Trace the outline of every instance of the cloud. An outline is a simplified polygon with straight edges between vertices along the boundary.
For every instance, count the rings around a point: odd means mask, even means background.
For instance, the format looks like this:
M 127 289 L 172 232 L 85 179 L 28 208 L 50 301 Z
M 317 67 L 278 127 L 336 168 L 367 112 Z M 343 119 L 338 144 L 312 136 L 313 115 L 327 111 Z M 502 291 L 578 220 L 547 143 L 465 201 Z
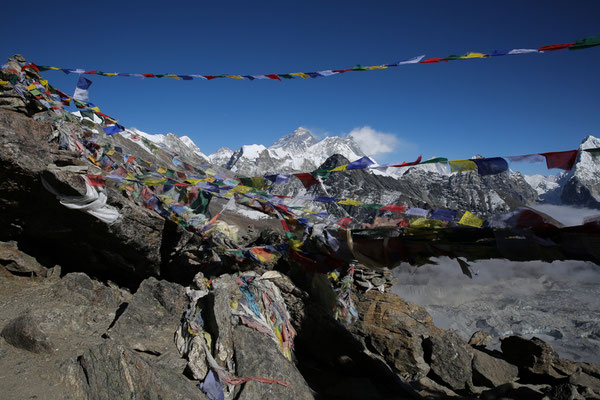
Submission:
M 368 126 L 354 128 L 347 136 L 355 141 L 364 153 L 370 156 L 376 156 L 382 154 L 396 152 L 400 147 L 404 151 L 412 151 L 416 149 L 416 145 L 407 141 L 397 137 L 396 134 L 380 132 Z

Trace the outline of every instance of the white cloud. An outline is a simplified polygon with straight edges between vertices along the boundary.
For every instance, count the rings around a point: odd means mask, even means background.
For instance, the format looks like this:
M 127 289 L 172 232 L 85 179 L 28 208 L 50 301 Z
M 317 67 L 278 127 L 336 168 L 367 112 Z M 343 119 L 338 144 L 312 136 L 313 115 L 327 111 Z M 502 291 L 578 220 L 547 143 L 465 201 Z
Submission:
M 346 135 L 355 141 L 364 153 L 370 156 L 376 156 L 382 154 L 395 152 L 401 147 L 403 152 L 416 150 L 416 145 L 405 140 L 398 138 L 395 134 L 380 132 L 368 126 L 354 128 L 354 129 Z

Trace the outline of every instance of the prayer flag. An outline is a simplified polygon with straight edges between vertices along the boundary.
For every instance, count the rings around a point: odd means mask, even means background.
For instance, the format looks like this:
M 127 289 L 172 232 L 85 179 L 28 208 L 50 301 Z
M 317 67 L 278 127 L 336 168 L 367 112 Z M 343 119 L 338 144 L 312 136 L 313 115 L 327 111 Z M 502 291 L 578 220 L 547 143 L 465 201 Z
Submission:
M 433 212 L 430 218 L 445 221 L 454 221 L 457 214 L 457 210 L 451 210 L 438 208 L 433 211 Z
M 336 202 L 337 199 L 334 197 L 317 197 L 313 200 L 319 202 L 332 203 Z
M 308 78 L 309 76 L 307 74 L 299 72 L 300 73 L 290 73 L 290 75 L 294 76 L 298 76 L 304 79 Z
M 465 55 L 460 57 L 460 59 L 464 59 L 481 58 L 488 58 L 489 56 L 485 54 L 482 53 L 470 52 Z
M 428 215 L 429 211 L 421 208 L 411 208 L 406 211 L 406 213 L 407 215 L 420 217 L 425 217 Z
M 83 101 L 87 101 L 89 97 L 88 87 L 89 88 L 93 82 L 88 79 L 82 76 L 80 76 L 78 82 L 77 82 L 75 91 L 73 97 L 73 99 Z
M 345 171 L 347 168 L 349 164 L 344 164 L 346 165 L 342 165 L 335 168 L 331 170 L 332 172 L 339 171 Z
M 483 224 L 484 220 L 477 217 L 475 215 L 468 211 L 466 211 L 461 218 L 459 222 L 459 224 L 464 225 L 475 227 L 481 227 Z
M 363 169 L 375 163 L 367 156 L 363 157 L 354 161 L 349 164 L 348 165 L 346 169 L 348 170 L 359 169 Z
M 439 163 L 447 163 L 449 159 L 441 157 L 436 157 L 438 158 L 435 158 L 420 162 L 420 164 Z
M 112 135 L 119 132 L 124 131 L 124 127 L 118 124 L 113 125 L 104 127 L 105 133 L 108 135 Z
M 567 44 L 557 44 L 541 46 L 538 50 L 539 52 L 546 51 L 555 51 L 567 48 L 572 46 L 576 44 L 577 43 L 569 43 Z
M 490 56 L 504 56 L 508 54 L 508 52 L 507 51 L 503 51 L 493 50 L 495 51 L 491 53 Z
M 97 175 L 87 174 L 86 176 L 91 186 L 105 186 L 105 180 L 103 176 L 101 175 Z
M 291 175 L 286 175 L 274 174 L 276 175 L 272 175 L 266 176 L 267 179 L 277 184 L 286 184 L 289 182 Z
M 572 50 L 583 49 L 600 45 L 600 37 L 590 37 L 578 40 L 577 40 L 575 44 L 574 45 L 569 47 L 569 50 Z
M 571 150 L 573 151 L 552 152 L 544 153 L 540 153 L 546 158 L 547 168 L 550 169 L 557 168 L 569 171 L 572 168 L 578 156 L 579 150 Z
M 382 209 L 380 210 L 396 212 L 398 213 L 402 213 L 406 211 L 406 207 L 403 205 L 398 205 L 391 204 L 380 208 Z
M 395 63 L 395 65 L 400 66 L 398 65 L 413 64 L 421 62 L 422 59 L 425 58 L 425 55 L 422 55 L 409 59 Z M 387 66 L 391 66 L 393 65 L 389 65 Z
M 345 217 L 340 219 L 335 223 L 344 229 L 348 229 L 349 224 L 352 222 L 352 219 L 347 217 Z
M 319 184 L 319 181 L 314 178 L 310 173 L 301 173 L 297 174 L 292 174 L 295 176 L 301 181 L 305 188 L 308 188 L 312 186 L 312 185 Z
M 508 164 L 506 160 L 500 157 L 495 157 L 493 158 L 473 159 L 477 166 L 478 173 L 483 176 L 487 175 L 491 175 L 498 174 L 504 172 L 508 170 Z
M 280 77 L 276 74 L 266 74 L 265 76 L 270 79 L 277 80 L 281 81 Z
M 532 53 L 536 53 L 539 51 L 536 49 L 512 49 L 514 50 L 510 50 L 507 54 L 511 55 L 522 54 Z
M 427 59 L 419 62 L 422 63 L 437 63 L 445 60 L 442 58 L 429 58 Z
M 451 172 L 471 171 L 475 171 L 477 168 L 476 164 L 471 160 L 465 160 L 467 159 L 463 160 L 458 160 L 448 161 L 449 166 L 450 164 Z
M 546 160 L 545 159 L 542 155 L 538 154 L 530 154 L 526 155 L 511 156 L 505 157 L 511 162 L 527 162 L 531 163 L 538 162 L 543 162 Z
M 338 204 L 345 205 L 357 206 L 363 204 L 362 202 L 350 199 L 346 199 L 344 200 L 338 201 Z

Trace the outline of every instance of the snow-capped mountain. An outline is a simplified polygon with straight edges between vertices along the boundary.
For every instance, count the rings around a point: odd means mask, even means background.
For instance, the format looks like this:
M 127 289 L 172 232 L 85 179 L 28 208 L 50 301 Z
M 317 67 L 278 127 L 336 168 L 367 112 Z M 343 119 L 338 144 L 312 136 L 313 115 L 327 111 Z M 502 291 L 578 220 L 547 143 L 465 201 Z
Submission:
M 301 127 L 290 134 L 281 138 L 268 147 L 259 144 L 245 145 L 231 154 L 230 158 L 226 163 L 222 162 L 230 149 L 221 149 L 209 156 L 213 163 L 224 166 L 230 170 L 248 176 L 275 173 L 313 171 L 327 159 L 334 154 L 339 154 L 353 161 L 366 155 L 352 139 L 334 136 L 317 141 L 309 131 Z
M 223 147 L 208 156 L 210 163 L 221 167 L 225 167 L 231 158 L 234 152 L 230 149 L 226 147 Z
M 600 208 L 600 156 L 594 153 L 588 152 L 582 150 L 600 148 L 600 139 L 592 136 L 587 136 L 580 145 L 578 157 L 572 170 L 556 175 L 543 176 L 539 175 L 524 176 L 527 181 L 538 193 L 542 201 L 549 203 L 582 206 L 593 208 Z
M 188 136 L 179 137 L 171 132 L 165 135 L 159 134 L 150 134 L 133 127 L 119 133 L 121 136 L 135 142 L 142 148 L 151 153 L 153 145 L 174 154 L 182 156 L 193 162 L 200 164 L 205 164 L 209 163 L 208 158 Z

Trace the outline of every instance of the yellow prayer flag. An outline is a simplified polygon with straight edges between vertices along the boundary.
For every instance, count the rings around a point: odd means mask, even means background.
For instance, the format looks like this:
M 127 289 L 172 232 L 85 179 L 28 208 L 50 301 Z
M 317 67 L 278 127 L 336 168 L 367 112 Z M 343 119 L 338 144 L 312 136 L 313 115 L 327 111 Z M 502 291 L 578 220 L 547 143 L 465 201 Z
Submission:
M 145 185 L 147 185 L 151 186 L 152 185 L 156 185 L 162 183 L 166 181 L 166 178 L 146 178 L 142 180 Z
M 172 78 L 177 80 L 181 80 L 180 79 L 177 75 L 171 74 L 168 74 L 164 75 L 164 76 Z
M 243 194 L 248 192 L 253 189 L 252 188 L 252 187 L 242 185 L 238 185 L 232 189 L 232 191 Z
M 389 67 L 385 66 L 368 66 L 366 67 L 363 68 L 370 70 L 381 69 L 386 69 Z
M 463 159 L 465 160 L 457 160 L 447 161 L 450 166 L 451 172 L 468 171 L 477 171 L 477 167 L 474 161 Z
M 224 75 L 227 77 L 233 79 L 245 79 L 241 76 L 237 75 Z
M 26 89 L 30 91 L 33 90 L 37 89 L 37 86 L 34 84 L 32 84 L 26 87 Z
M 460 57 L 460 59 L 464 59 L 479 58 L 488 58 L 489 56 L 485 54 L 482 53 L 470 52 L 464 56 Z
M 163 174 L 167 172 L 167 169 L 165 167 L 161 166 L 157 169 L 157 172 Z
M 475 215 L 468 211 L 466 211 L 462 217 L 459 222 L 459 224 L 464 225 L 475 227 L 481 227 L 483 224 L 484 220 L 477 217 Z
M 49 81 L 40 79 L 40 82 L 45 89 L 49 89 L 48 86 L 48 82 Z
M 104 73 L 104 75 L 111 77 L 118 75 L 118 73 Z
M 9 81 L 0 80 L 0 84 L 2 85 L 6 85 L 9 84 Z
M 195 185 L 199 182 L 203 180 L 201 179 L 189 179 L 185 181 L 188 182 L 193 185 Z
M 115 149 L 112 148 L 105 154 L 109 155 L 109 156 L 114 154 L 115 153 Z
M 347 165 L 342 165 L 335 168 L 331 170 L 332 172 L 337 171 L 345 171 L 347 168 L 349 164 L 345 164 Z
M 410 222 L 410 226 L 413 228 L 429 228 L 442 227 L 442 221 L 436 220 L 434 219 L 418 218 Z
M 97 112 L 101 112 L 100 111 L 99 107 L 95 106 L 96 107 L 92 107 L 91 110 L 93 110 Z
M 49 69 L 54 70 L 60 70 L 60 68 L 56 67 L 49 67 Z
M 310 76 L 304 73 L 298 72 L 300 73 L 289 73 L 291 74 L 289 75 L 298 76 L 305 79 L 309 77 Z
M 301 251 L 301 248 L 303 244 L 303 241 L 301 240 L 289 240 L 288 243 L 291 248 L 296 251 Z
M 338 201 L 338 204 L 346 205 L 357 206 L 363 204 L 362 202 L 354 200 L 349 199 L 345 199 L 345 200 Z

